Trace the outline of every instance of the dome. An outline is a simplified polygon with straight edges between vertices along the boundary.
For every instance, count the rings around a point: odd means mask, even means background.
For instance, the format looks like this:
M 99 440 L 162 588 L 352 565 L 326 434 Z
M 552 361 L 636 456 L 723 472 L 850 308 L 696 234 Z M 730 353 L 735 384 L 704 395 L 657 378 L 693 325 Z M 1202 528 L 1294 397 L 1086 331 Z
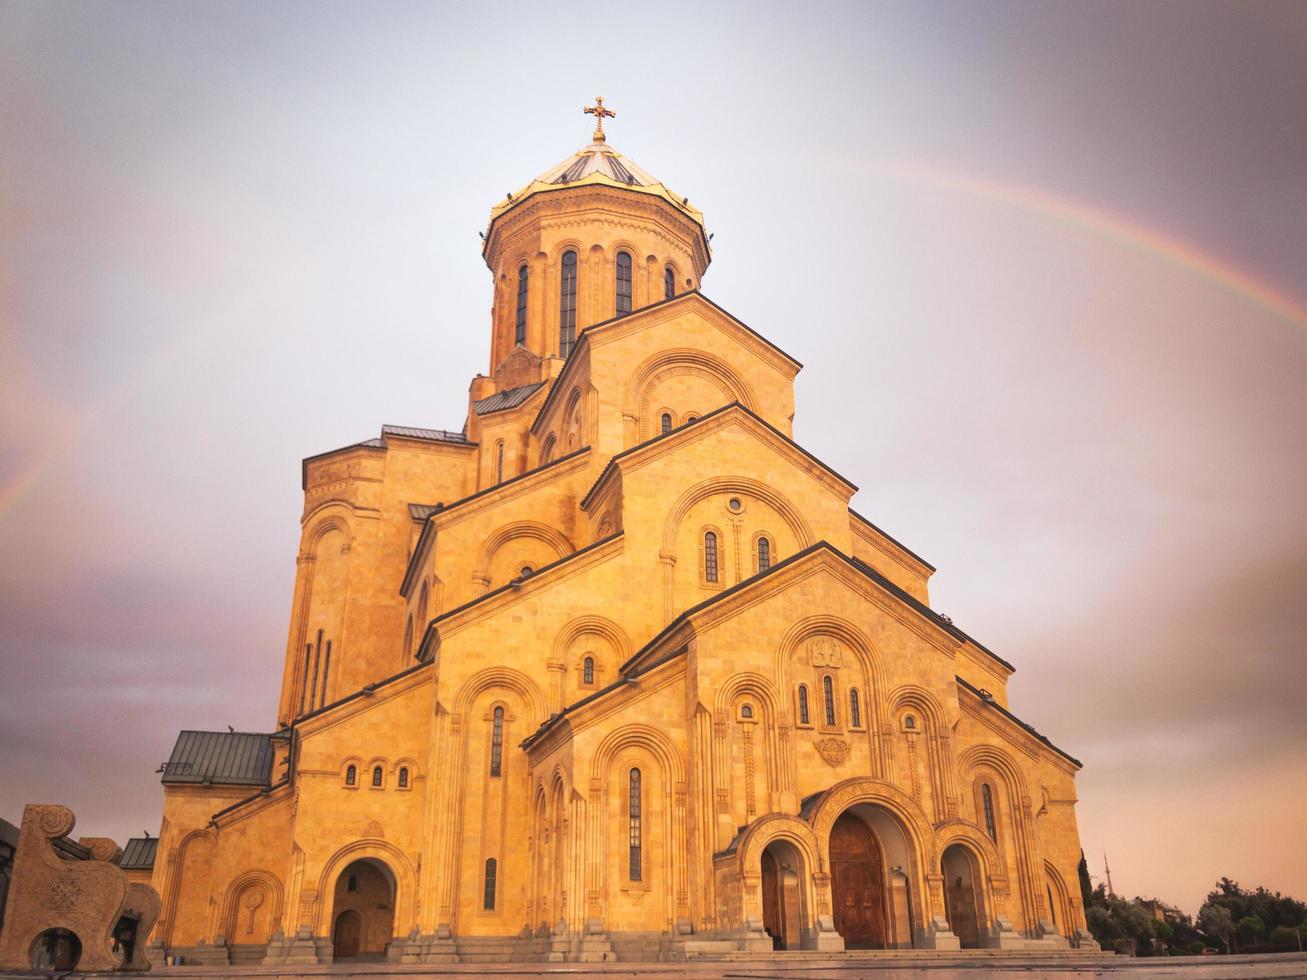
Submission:
M 491 208 L 490 225 L 509 209 L 538 193 L 565 188 L 599 184 L 649 194 L 663 199 L 703 228 L 703 214 L 688 203 L 688 199 L 673 192 L 658 180 L 603 140 L 597 140 L 579 150 L 558 164 L 548 169 L 520 190 L 510 194 Z

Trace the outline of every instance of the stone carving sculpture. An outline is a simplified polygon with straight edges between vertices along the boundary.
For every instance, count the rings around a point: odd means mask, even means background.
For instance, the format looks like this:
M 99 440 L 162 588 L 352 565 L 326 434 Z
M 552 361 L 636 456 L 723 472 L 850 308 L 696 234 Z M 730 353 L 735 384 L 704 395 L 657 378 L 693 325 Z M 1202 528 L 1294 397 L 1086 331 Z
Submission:
M 72 810 L 61 805 L 28 805 L 24 811 L 6 911 L 5 927 L 0 936 L 0 969 L 31 969 L 34 955 L 54 929 L 72 933 L 81 949 L 76 966 L 80 971 L 147 970 L 151 966 L 145 955 L 145 942 L 158 917 L 161 904 L 158 894 L 148 885 L 128 882 L 126 873 L 112 863 L 119 853 L 117 845 L 107 838 L 84 838 L 79 842 L 91 854 L 88 860 L 65 860 L 56 853 L 52 842 L 71 833 L 75 820 Z

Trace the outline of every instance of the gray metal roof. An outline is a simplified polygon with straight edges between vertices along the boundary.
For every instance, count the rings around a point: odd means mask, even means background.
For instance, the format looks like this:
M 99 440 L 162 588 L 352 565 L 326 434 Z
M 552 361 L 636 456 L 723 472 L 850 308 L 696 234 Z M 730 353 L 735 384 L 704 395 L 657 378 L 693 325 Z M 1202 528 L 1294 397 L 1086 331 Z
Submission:
M 181 731 L 171 756 L 163 770 L 162 782 L 166 784 L 191 784 L 208 782 L 222 784 L 253 785 L 270 785 L 274 754 L 270 735 L 260 733 Z
M 457 443 L 466 443 L 467 439 L 465 434 L 461 432 L 393 425 L 382 425 L 382 437 L 389 436 L 395 436 L 408 438 Z
M 473 402 L 472 409 L 478 415 L 483 415 L 518 407 L 528 400 L 533 394 L 543 386 L 544 382 L 537 382 L 499 392 L 495 394 Z
M 156 856 L 158 844 L 158 838 L 131 838 L 127 842 L 118 866 L 126 870 L 141 870 L 153 868 Z

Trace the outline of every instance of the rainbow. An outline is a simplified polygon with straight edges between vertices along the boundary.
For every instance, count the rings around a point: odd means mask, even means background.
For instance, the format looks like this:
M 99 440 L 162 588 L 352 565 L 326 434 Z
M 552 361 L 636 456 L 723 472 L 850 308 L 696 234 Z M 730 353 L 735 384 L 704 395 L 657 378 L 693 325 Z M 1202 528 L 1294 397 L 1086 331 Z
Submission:
M 877 168 L 888 176 L 919 185 L 964 194 L 1045 216 L 1185 269 L 1264 312 L 1307 333 L 1307 303 L 1292 294 L 1269 283 L 1223 257 L 1112 210 L 1073 197 L 1038 188 L 928 164 L 884 162 Z

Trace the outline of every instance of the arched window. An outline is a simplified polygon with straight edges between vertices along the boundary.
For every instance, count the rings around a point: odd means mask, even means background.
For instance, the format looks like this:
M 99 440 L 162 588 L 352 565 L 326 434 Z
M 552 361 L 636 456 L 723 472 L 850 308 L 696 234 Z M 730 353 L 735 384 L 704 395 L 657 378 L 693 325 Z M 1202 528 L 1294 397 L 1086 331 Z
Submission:
M 497 442 L 496 451 L 496 483 L 502 482 L 504 475 L 504 463 L 505 449 L 504 442 L 501 440 Z
M 522 579 L 528 578 L 534 574 L 534 568 L 530 565 L 524 565 L 519 569 L 519 574 Z
M 705 564 L 704 568 L 706 581 L 715 582 L 719 581 L 717 536 L 715 532 L 707 531 L 704 537 L 704 558 Z
M 552 461 L 556 444 L 556 436 L 551 433 L 546 439 L 541 452 L 541 465 Z
M 981 785 L 981 795 L 983 815 L 986 833 L 997 844 L 997 836 L 992 788 L 987 783 Z
M 405 789 L 409 787 L 409 771 L 407 767 L 400 767 L 398 774 L 398 788 Z
M 1058 926 L 1056 911 L 1056 906 L 1053 899 L 1053 894 L 1051 890 L 1051 885 L 1046 885 L 1051 921 L 1055 931 L 1057 930 Z
M 752 719 L 754 716 L 753 706 L 747 703 L 741 707 L 741 717 L 745 719 Z
M 771 561 L 770 541 L 765 537 L 760 537 L 757 542 L 757 563 L 759 573 L 769 569 Z
M 850 726 L 854 728 L 861 728 L 861 722 L 859 692 L 856 688 L 850 688 Z
M 665 268 L 664 275 L 664 299 L 672 299 L 675 295 L 675 273 L 670 265 Z
M 347 767 L 345 774 L 345 786 L 355 786 L 357 783 L 357 767 L 352 764 Z
M 371 785 L 374 787 L 381 787 L 383 783 L 383 768 L 380 766 L 375 766 L 372 771 L 372 780 Z
M 663 413 L 660 420 L 661 432 L 663 434 L 669 433 L 672 429 L 672 416 L 668 413 Z
M 483 909 L 489 911 L 494 910 L 496 903 L 497 863 L 496 859 L 490 858 L 485 861 L 485 875 L 483 899 Z
M 810 715 L 808 693 L 807 685 L 799 685 L 798 692 L 799 723 L 805 725 L 810 724 Z
M 409 614 L 406 621 L 403 645 L 404 653 L 406 658 L 412 651 L 413 631 L 414 623 L 412 614 Z
M 501 776 L 502 764 L 504 710 L 502 706 L 497 706 L 493 713 L 491 751 L 490 776 L 497 777 Z
M 595 666 L 593 657 L 586 657 L 583 661 L 583 684 L 591 685 L 595 682 Z
M 528 284 L 528 266 L 524 263 L 520 268 L 518 274 L 518 280 L 515 331 L 515 344 L 520 345 L 525 344 L 526 338 Z
M 629 792 L 628 807 L 629 829 L 628 841 L 629 851 L 629 878 L 633 881 L 642 881 L 641 771 L 637 768 L 632 768 L 629 773 Z
M 916 728 L 916 724 L 915 717 L 911 715 L 907 715 L 904 720 L 904 726 L 906 729 L 913 730 Z
M 347 883 L 347 891 L 352 893 L 358 891 L 358 879 L 357 874 L 352 873 L 348 876 Z
M 568 357 L 575 343 L 576 329 L 577 255 L 575 251 L 568 251 L 562 256 L 561 267 L 560 298 L 560 323 L 559 352 L 561 357 Z
M 619 317 L 629 314 L 632 309 L 632 262 L 631 255 L 626 252 L 618 252 L 616 258 L 616 303 L 615 314 Z
M 834 700 L 833 681 L 830 675 L 825 675 L 822 679 L 825 717 L 825 724 L 832 727 L 836 725 L 836 720 Z

